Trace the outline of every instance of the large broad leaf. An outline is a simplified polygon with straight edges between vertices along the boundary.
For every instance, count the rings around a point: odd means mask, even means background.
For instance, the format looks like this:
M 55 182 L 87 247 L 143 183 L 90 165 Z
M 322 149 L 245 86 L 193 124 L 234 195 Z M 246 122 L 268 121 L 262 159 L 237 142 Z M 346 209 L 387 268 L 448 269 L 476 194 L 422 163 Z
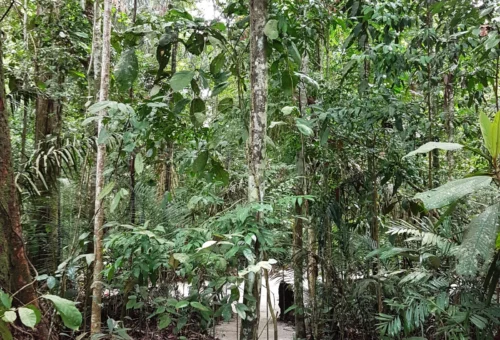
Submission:
M 229 97 L 227 98 L 225 98 L 220 101 L 218 107 L 218 111 L 223 112 L 225 112 L 233 108 L 233 104 L 234 106 L 233 99 Z
M 214 97 L 221 93 L 228 87 L 229 83 L 230 82 L 222 82 L 224 83 L 217 84 L 213 89 L 211 93 L 211 96 Z
M 224 65 L 225 61 L 225 55 L 222 53 L 220 53 L 213 59 L 210 65 L 210 71 L 214 76 L 218 74 L 222 69 Z
M 199 302 L 195 301 L 194 301 L 190 303 L 191 306 L 199 310 L 206 312 L 210 312 L 212 311 L 205 306 Z
M 426 209 L 433 209 L 442 207 L 450 204 L 464 196 L 485 187 L 489 185 L 493 178 L 486 176 L 479 176 L 477 177 L 473 177 L 451 181 L 440 187 L 421 193 L 416 194 L 413 198 L 422 200 Z
M 487 208 L 484 212 L 472 219 L 464 234 L 462 244 L 455 249 L 455 254 L 459 262 L 456 268 L 458 273 L 462 275 L 476 275 L 478 268 L 478 254 L 482 257 L 485 262 L 489 261 L 495 250 L 495 243 L 498 231 L 498 219 L 500 204 L 496 204 Z
M 0 339 L 7 340 L 12 340 L 13 338 L 11 333 L 6 323 L 0 319 Z
M 160 319 L 158 326 L 159 331 L 160 330 L 163 329 L 167 327 L 171 324 L 171 319 L 169 315 L 165 314 L 161 316 Z
M 3 317 L 2 315 L 2 320 L 8 323 L 12 323 L 17 319 L 17 315 L 14 311 L 8 310 L 10 311 L 5 311 Z
M 212 159 L 212 168 L 210 172 L 212 176 L 213 180 L 222 182 L 226 186 L 229 182 L 229 174 L 224 168 L 220 161 Z
M 308 126 L 306 121 L 302 119 L 298 119 L 297 117 L 296 121 L 296 125 L 298 129 L 303 135 L 310 136 L 314 134 L 314 131 Z
M 98 200 L 101 200 L 113 190 L 115 183 L 113 180 L 112 182 L 108 183 L 101 191 L 98 196 Z
M 491 122 L 487 116 L 481 111 L 480 118 L 480 124 L 483 137 L 485 145 L 488 150 L 490 154 L 493 158 L 497 158 L 500 153 L 500 131 L 499 133 L 500 125 L 500 114 L 497 113 L 493 122 Z
M 143 154 L 138 153 L 135 157 L 134 163 L 134 167 L 135 171 L 139 174 L 141 174 L 144 168 L 144 161 L 142 155 Z
M 192 165 L 193 169 L 193 171 L 199 173 L 203 171 L 204 171 L 205 168 L 208 160 L 209 155 L 208 151 L 203 151 L 199 153 L 197 157 L 194 161 Z
M 181 90 L 188 86 L 196 73 L 193 71 L 180 71 L 175 73 L 170 81 L 170 83 L 172 90 L 176 92 Z
M 269 39 L 273 40 L 278 38 L 279 37 L 278 28 L 278 21 L 274 19 L 270 19 L 266 24 L 264 28 L 264 33 Z
M 42 298 L 52 301 L 65 326 L 71 329 L 76 330 L 79 328 L 82 322 L 82 316 L 76 307 L 74 302 L 54 295 L 43 295 Z
M 294 90 L 297 85 L 299 79 L 296 75 L 289 72 L 290 71 L 284 71 L 286 72 L 282 72 L 281 79 L 281 88 L 284 94 L 287 95 L 292 95 Z
M 291 42 L 291 43 L 288 47 L 288 51 L 289 55 L 294 61 L 295 63 L 298 67 L 300 69 L 302 61 L 302 59 L 297 47 L 295 44 L 296 43 Z
M 32 308 L 20 307 L 18 310 L 19 316 L 22 323 L 26 326 L 33 329 L 40 320 L 37 316 L 37 314 Z
M 205 120 L 206 116 L 205 117 L 206 106 L 204 101 L 200 98 L 195 98 L 191 101 L 190 112 L 190 117 L 192 122 L 194 126 L 198 127 L 202 126 Z
M 10 309 L 12 305 L 12 297 L 8 294 L 0 290 L 0 302 L 6 309 Z
M 157 60 L 159 64 L 158 75 L 159 76 L 167 65 L 169 61 L 171 54 L 172 45 L 177 39 L 177 33 L 169 28 L 167 28 L 166 32 L 160 39 L 157 47 L 156 56 Z
M 417 154 L 424 154 L 429 152 L 435 149 L 439 149 L 449 151 L 458 150 L 463 148 L 463 145 L 456 143 L 434 142 L 430 142 L 421 146 L 417 149 L 409 153 L 403 157 L 403 159 L 409 157 L 413 156 Z
M 137 79 L 139 66 L 137 57 L 135 53 L 135 49 L 129 48 L 124 51 L 121 55 L 114 72 L 116 82 L 119 90 L 121 91 L 125 91 L 131 88 L 135 80 Z

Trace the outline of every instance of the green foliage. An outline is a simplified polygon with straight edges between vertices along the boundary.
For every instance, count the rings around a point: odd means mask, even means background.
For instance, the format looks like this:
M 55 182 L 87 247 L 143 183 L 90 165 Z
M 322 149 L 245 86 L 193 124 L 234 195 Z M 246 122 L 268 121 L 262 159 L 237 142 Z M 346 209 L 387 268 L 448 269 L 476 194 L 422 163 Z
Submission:
M 435 149 L 439 149 L 449 151 L 459 150 L 463 148 L 463 146 L 459 144 L 455 143 L 430 142 L 423 145 L 416 150 L 413 151 L 404 156 L 403 158 L 405 158 L 413 156 L 417 154 L 423 154 L 428 153 Z
M 306 277 L 312 277 L 316 261 L 321 278 L 317 283 L 315 299 L 309 299 L 304 311 L 325 338 L 492 338 L 498 323 L 498 305 L 493 294 L 500 275 L 498 264 L 499 237 L 496 214 L 498 171 L 498 121 L 497 107 L 498 9 L 490 2 L 474 7 L 467 0 L 435 1 L 424 6 L 415 0 L 365 2 L 273 1 L 264 28 L 268 79 L 264 203 L 247 205 L 249 117 L 252 111 L 249 42 L 251 38 L 249 9 L 245 2 L 230 0 L 217 10 L 221 19 L 205 20 L 187 12 L 199 5 L 175 1 L 166 11 L 154 2 L 140 2 L 134 21 L 128 4 L 114 10 L 112 34 L 114 81 L 109 101 L 95 103 L 96 71 L 91 53 L 93 12 L 74 0 L 43 5 L 28 2 L 27 41 L 23 35 L 24 27 L 12 10 L 5 20 L 4 65 L 16 178 L 29 257 L 43 253 L 42 235 L 57 231 L 59 269 L 38 270 L 39 289 L 50 296 L 65 325 L 74 330 L 80 325 L 75 311 L 85 305 L 81 287 L 90 285 L 88 269 L 94 259 L 91 246 L 93 217 L 95 149 L 98 144 L 107 147 L 105 186 L 99 197 L 105 204 L 105 253 L 103 315 L 108 315 L 106 337 L 130 339 L 138 325 L 188 338 L 194 325 L 207 334 L 218 318 L 248 317 L 250 310 L 240 302 L 239 285 L 250 275 L 275 266 L 276 275 L 290 272 L 294 251 L 290 246 L 297 221 L 304 224 L 303 246 L 308 258 Z M 34 131 L 43 121 L 33 119 L 42 98 L 62 103 L 62 119 L 54 135 L 45 136 L 52 146 L 42 151 Z M 13 307 L 10 295 L 0 293 L 0 335 L 9 340 L 7 322 L 15 319 L 31 329 L 40 322 L 39 312 L 29 306 Z M 59 202 L 50 206 L 43 193 L 52 185 Z M 49 210 L 57 212 L 53 221 L 36 222 Z M 58 300 L 76 291 L 75 304 Z M 102 117 L 103 129 L 98 137 L 93 126 Z M 184 295 L 173 287 L 178 283 L 188 288 Z
M 134 83 L 138 76 L 139 71 L 139 67 L 138 60 L 136 54 L 135 49 L 129 48 L 122 52 L 119 60 L 116 65 L 114 73 L 115 79 L 117 84 L 120 91 L 126 91 L 132 87 Z
M 493 178 L 486 176 L 479 176 L 451 181 L 435 189 L 421 193 L 416 194 L 414 198 L 422 200 L 426 209 L 432 209 L 444 207 L 465 196 L 488 186 L 491 182 Z
M 183 89 L 189 85 L 195 74 L 195 72 L 193 71 L 179 71 L 173 75 L 170 81 L 170 85 L 171 85 L 173 91 L 179 91 Z
M 485 144 L 491 156 L 496 159 L 500 153 L 500 133 L 499 135 L 500 127 L 500 115 L 497 113 L 493 122 L 491 122 L 484 112 L 480 112 L 480 122 L 481 130 Z
M 477 256 L 480 255 L 485 262 L 489 263 L 492 257 L 495 246 L 495 241 L 499 231 L 498 222 L 499 205 L 495 204 L 488 207 L 480 214 L 472 219 L 463 236 L 462 244 L 456 250 L 457 257 L 459 262 L 457 266 L 457 272 L 462 275 L 475 275 L 478 268 Z
M 13 297 L 6 293 L 0 290 L 0 334 L 3 339 L 13 339 L 13 338 L 8 326 L 9 323 L 14 323 L 18 318 L 24 326 L 34 329 L 41 321 L 42 315 L 39 309 L 32 305 L 28 305 L 16 308 L 12 307 Z M 51 301 L 63 321 L 64 325 L 70 329 L 77 330 L 80 326 L 82 322 L 82 315 L 75 306 L 75 303 L 66 299 L 53 295 L 44 295 L 40 297 Z
M 73 302 L 55 295 L 43 295 L 42 298 L 49 300 L 53 303 L 55 308 L 60 316 L 65 326 L 71 329 L 76 330 L 79 328 L 82 322 L 82 315 L 76 307 L 75 303 Z

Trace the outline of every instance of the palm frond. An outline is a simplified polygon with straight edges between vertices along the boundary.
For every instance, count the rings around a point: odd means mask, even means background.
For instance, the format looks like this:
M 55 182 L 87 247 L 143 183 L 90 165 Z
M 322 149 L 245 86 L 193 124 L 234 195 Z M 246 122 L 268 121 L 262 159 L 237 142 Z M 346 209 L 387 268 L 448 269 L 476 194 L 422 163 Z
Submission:
M 462 244 L 453 251 L 458 260 L 457 271 L 460 275 L 474 275 L 478 269 L 478 256 L 481 256 L 486 263 L 491 260 L 498 231 L 498 211 L 500 204 L 496 204 L 489 207 L 482 213 L 472 219 L 464 234 Z

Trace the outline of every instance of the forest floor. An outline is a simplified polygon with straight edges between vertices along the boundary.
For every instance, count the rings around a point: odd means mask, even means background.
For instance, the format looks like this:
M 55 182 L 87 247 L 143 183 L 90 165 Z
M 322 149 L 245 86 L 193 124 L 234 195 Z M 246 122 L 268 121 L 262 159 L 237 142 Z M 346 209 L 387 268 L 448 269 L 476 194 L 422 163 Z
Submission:
M 269 339 L 274 339 L 273 323 L 270 313 L 268 317 L 266 312 L 267 308 L 267 289 L 263 281 L 261 293 L 260 310 L 259 335 L 259 339 L 268 339 L 267 334 L 267 326 L 269 331 Z M 216 336 L 221 340 L 239 340 L 238 331 L 241 327 L 241 323 L 237 325 L 237 318 L 233 318 L 230 322 L 222 322 L 216 329 Z M 283 322 L 278 322 L 278 340 L 293 340 L 294 331 L 293 326 Z M 272 298 L 274 311 L 279 313 L 278 300 L 279 280 L 270 280 L 271 300 Z

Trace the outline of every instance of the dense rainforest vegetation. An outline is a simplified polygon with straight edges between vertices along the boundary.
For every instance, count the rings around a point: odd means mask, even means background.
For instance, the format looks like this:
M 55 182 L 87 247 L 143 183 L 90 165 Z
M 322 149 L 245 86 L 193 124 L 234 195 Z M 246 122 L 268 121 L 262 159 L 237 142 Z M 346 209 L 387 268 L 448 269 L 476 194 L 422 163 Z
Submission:
M 0 339 L 6 339 L 403 339 L 500 339 L 500 235 L 499 230 L 500 198 L 500 2 L 494 0 L 0 0 Z M 217 330 L 228 322 L 236 327 L 234 338 Z M 293 337 L 284 335 L 283 320 L 293 324 Z

